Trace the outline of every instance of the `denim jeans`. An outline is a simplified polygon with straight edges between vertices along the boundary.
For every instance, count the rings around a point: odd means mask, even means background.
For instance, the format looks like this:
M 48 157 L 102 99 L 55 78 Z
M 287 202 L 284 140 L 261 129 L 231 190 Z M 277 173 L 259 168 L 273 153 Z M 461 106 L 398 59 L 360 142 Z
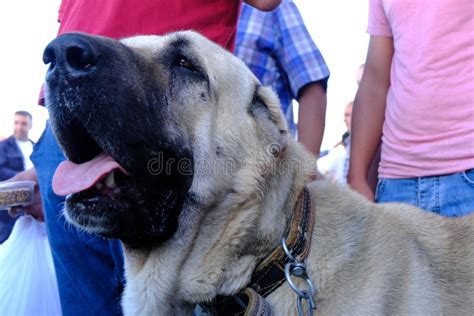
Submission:
M 36 144 L 31 158 L 35 166 L 38 176 L 38 180 L 45 212 L 45 220 L 56 272 L 63 315 L 121 315 L 120 299 L 123 287 L 123 257 L 120 243 L 116 240 L 105 240 L 99 237 L 78 230 L 66 221 L 62 214 L 64 202 L 64 197 L 53 194 L 51 180 L 58 164 L 65 159 L 57 143 L 48 122 L 44 133 Z
M 400 179 L 389 179 L 383 178 L 378 181 L 375 200 L 379 203 L 390 202 L 400 202 L 414 205 L 426 210 L 445 216 L 452 217 L 463 216 L 474 212 L 474 169 L 470 169 L 464 172 L 445 175 Z

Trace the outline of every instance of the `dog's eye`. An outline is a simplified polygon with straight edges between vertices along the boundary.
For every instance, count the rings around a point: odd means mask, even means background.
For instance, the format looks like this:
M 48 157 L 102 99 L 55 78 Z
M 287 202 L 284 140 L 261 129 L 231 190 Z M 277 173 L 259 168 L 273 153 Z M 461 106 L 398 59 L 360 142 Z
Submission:
M 196 70 L 195 66 L 187 59 L 185 57 L 181 56 L 177 58 L 177 64 L 180 68 L 181 67 L 194 71 Z

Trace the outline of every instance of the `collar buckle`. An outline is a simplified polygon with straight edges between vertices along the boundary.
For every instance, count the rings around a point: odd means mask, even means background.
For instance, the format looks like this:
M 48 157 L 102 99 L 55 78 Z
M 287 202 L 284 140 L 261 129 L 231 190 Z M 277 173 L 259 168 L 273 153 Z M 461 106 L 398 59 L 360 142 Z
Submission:
M 312 316 L 316 309 L 316 305 L 314 301 L 314 294 L 317 292 L 312 281 L 308 275 L 306 271 L 306 264 L 304 261 L 300 261 L 294 258 L 287 246 L 285 238 L 283 238 L 281 243 L 285 254 L 289 260 L 285 265 L 285 278 L 288 283 L 290 287 L 297 295 L 297 301 L 296 299 L 298 315 L 301 316 L 305 315 L 303 309 L 303 300 L 307 300 L 307 315 Z M 306 288 L 302 289 L 293 281 L 292 277 L 303 278 L 306 284 Z

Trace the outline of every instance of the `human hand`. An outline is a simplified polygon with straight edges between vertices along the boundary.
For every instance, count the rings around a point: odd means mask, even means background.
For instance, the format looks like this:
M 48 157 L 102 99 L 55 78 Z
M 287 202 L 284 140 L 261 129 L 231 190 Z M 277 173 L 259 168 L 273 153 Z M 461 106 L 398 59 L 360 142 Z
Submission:
M 44 211 L 43 209 L 41 196 L 38 185 L 36 183 L 34 190 L 34 194 L 33 203 L 29 205 L 25 206 L 18 206 L 11 208 L 8 212 L 10 216 L 15 217 L 19 216 L 23 211 L 25 213 L 24 214 L 33 216 L 37 221 L 43 222 L 44 220 Z
M 375 196 L 374 192 L 371 188 L 367 180 L 363 178 L 352 177 L 348 177 L 348 183 L 351 188 L 355 191 L 361 194 L 371 201 L 375 201 Z
M 39 189 L 37 182 L 37 177 L 36 172 L 34 168 L 27 170 L 19 173 L 13 177 L 4 182 L 27 181 L 31 181 L 35 182 L 33 203 L 27 206 L 19 206 L 11 208 L 8 212 L 10 216 L 15 217 L 23 212 L 34 217 L 37 221 L 44 221 L 44 214 L 41 197 Z

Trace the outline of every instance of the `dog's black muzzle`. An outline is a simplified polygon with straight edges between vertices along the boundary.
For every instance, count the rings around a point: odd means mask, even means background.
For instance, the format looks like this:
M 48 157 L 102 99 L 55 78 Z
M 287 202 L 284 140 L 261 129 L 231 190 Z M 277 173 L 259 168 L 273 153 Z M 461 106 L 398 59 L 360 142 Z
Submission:
M 94 229 L 98 227 L 104 236 L 118 238 L 133 244 L 153 243 L 170 237 L 176 229 L 178 216 L 185 196 L 192 180 L 192 175 L 186 175 L 174 169 L 167 173 L 156 174 L 150 171 L 150 160 L 160 157 L 163 164 L 185 158 L 192 162 L 190 146 L 184 142 L 185 138 L 170 139 L 165 123 L 170 121 L 169 98 L 166 68 L 152 59 L 138 53 L 117 40 L 79 33 L 62 34 L 47 46 L 44 52 L 43 61 L 50 64 L 46 77 L 45 98 L 55 136 L 69 160 L 77 164 L 84 164 L 104 153 L 110 156 L 126 170 L 130 176 L 118 175 L 116 190 L 105 193 L 95 187 L 68 196 L 66 207 L 70 219 L 81 227 Z
M 60 36 L 51 42 L 44 51 L 43 61 L 50 64 L 46 77 L 45 93 L 46 105 L 50 114 L 53 130 L 67 157 L 75 163 L 82 163 L 91 159 L 104 150 L 119 161 L 127 169 L 132 172 L 142 169 L 146 162 L 145 151 L 138 148 L 146 144 L 150 147 L 149 141 L 158 135 L 150 135 L 149 139 L 144 135 L 134 135 L 137 129 L 146 127 L 147 117 L 155 118 L 154 124 L 162 119 L 160 112 L 160 103 L 150 104 L 148 95 L 151 90 L 157 94 L 164 94 L 159 86 L 147 86 L 139 73 L 154 73 L 142 60 L 127 47 L 118 41 L 108 38 L 78 33 L 68 33 Z M 130 148 L 137 149 L 132 161 L 123 159 L 123 152 L 130 152 Z

